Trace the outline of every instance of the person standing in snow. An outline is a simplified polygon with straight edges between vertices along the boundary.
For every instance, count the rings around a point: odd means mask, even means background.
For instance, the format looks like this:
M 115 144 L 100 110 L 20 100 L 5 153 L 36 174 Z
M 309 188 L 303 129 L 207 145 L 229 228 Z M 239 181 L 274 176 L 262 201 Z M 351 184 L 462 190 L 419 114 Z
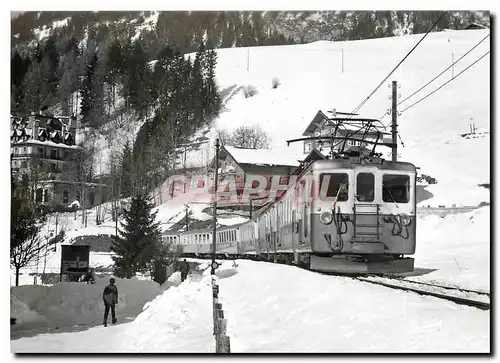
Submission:
M 181 282 L 183 282 L 186 278 L 190 270 L 190 267 L 185 258 L 181 266 Z
M 118 302 L 118 290 L 115 284 L 115 279 L 111 277 L 109 285 L 105 287 L 103 294 L 103 301 L 105 305 L 104 321 L 103 323 L 106 328 L 107 324 L 107 320 L 110 308 L 112 315 L 112 324 L 116 324 L 117 320 L 115 314 L 115 306 Z

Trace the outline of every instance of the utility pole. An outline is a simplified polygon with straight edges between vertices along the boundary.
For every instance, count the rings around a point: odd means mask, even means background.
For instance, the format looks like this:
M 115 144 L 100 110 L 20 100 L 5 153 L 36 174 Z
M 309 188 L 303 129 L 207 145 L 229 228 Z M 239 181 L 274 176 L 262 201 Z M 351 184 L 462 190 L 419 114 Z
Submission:
M 343 48 L 341 48 L 341 71 L 342 75 L 344 71 L 344 55 Z
M 216 235 L 217 213 L 217 199 L 218 177 L 218 158 L 220 145 L 217 137 L 216 142 L 215 163 L 214 186 L 214 196 L 213 219 L 212 243 L 212 256 L 211 275 L 215 275 L 216 264 L 215 260 L 216 250 Z
M 185 211 L 186 227 L 186 231 L 190 230 L 189 229 L 188 217 L 189 211 L 189 207 L 187 203 L 186 205 Z
M 392 118 L 392 161 L 395 162 L 397 161 L 397 81 L 393 81 L 392 84 L 392 112 L 391 110 Z
M 249 48 L 247 48 L 247 73 L 249 70 Z

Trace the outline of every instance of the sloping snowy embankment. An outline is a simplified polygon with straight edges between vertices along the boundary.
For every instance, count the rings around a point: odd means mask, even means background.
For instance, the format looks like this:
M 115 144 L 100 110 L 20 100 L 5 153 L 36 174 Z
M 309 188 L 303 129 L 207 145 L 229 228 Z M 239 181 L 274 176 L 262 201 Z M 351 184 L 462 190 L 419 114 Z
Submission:
M 436 270 L 420 276 L 408 277 L 413 280 L 431 282 L 477 290 L 490 291 L 490 247 L 491 243 L 490 226 L 490 207 L 486 206 L 467 213 L 457 214 L 449 214 L 442 217 L 435 215 L 425 216 L 417 221 L 417 244 L 415 258 L 415 275 L 420 274 L 423 269 Z

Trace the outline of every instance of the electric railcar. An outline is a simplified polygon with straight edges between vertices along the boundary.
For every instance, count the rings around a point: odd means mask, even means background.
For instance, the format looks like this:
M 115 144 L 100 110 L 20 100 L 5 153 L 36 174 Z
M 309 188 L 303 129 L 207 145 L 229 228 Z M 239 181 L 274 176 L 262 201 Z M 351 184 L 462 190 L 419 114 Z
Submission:
M 408 256 L 414 254 L 416 246 L 416 168 L 412 163 L 387 161 L 379 158 L 349 158 L 317 160 L 304 170 L 279 199 L 258 211 L 251 220 L 241 224 L 217 229 L 216 254 L 218 258 L 247 258 L 295 264 L 317 271 L 345 274 L 363 274 L 398 273 L 414 271 L 414 259 Z M 212 251 L 212 229 L 187 231 L 180 233 L 166 232 L 162 238 L 176 246 L 178 253 L 187 257 L 209 257 Z

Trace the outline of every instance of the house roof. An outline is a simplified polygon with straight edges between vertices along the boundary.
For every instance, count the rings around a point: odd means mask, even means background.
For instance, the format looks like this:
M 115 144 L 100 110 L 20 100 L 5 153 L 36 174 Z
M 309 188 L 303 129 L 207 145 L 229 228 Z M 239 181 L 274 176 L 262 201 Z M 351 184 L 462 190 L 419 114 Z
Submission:
M 232 157 L 239 166 L 244 167 L 245 165 L 258 166 L 283 166 L 298 167 L 302 158 L 303 157 L 297 156 L 286 147 L 271 149 L 247 149 L 223 145 L 220 150 L 219 159 L 225 153 Z M 215 157 L 208 166 L 213 169 L 215 162 Z
M 303 132 L 302 136 L 311 136 L 315 132 L 317 128 L 322 126 L 329 122 L 333 123 L 334 125 L 336 120 L 343 121 L 341 127 L 339 127 L 338 132 L 341 133 L 347 131 L 357 131 L 361 126 L 367 122 L 379 122 L 379 120 L 366 118 L 350 117 L 346 117 L 328 116 L 328 111 L 319 110 L 310 123 Z M 377 131 L 373 130 L 367 133 L 370 135 L 377 135 Z M 342 113 L 338 113 L 339 116 Z
M 235 160 L 239 164 L 244 164 L 276 166 L 299 166 L 299 158 L 293 155 L 290 155 L 290 149 L 285 148 L 275 149 L 250 149 L 238 148 L 230 146 L 222 146 Z

